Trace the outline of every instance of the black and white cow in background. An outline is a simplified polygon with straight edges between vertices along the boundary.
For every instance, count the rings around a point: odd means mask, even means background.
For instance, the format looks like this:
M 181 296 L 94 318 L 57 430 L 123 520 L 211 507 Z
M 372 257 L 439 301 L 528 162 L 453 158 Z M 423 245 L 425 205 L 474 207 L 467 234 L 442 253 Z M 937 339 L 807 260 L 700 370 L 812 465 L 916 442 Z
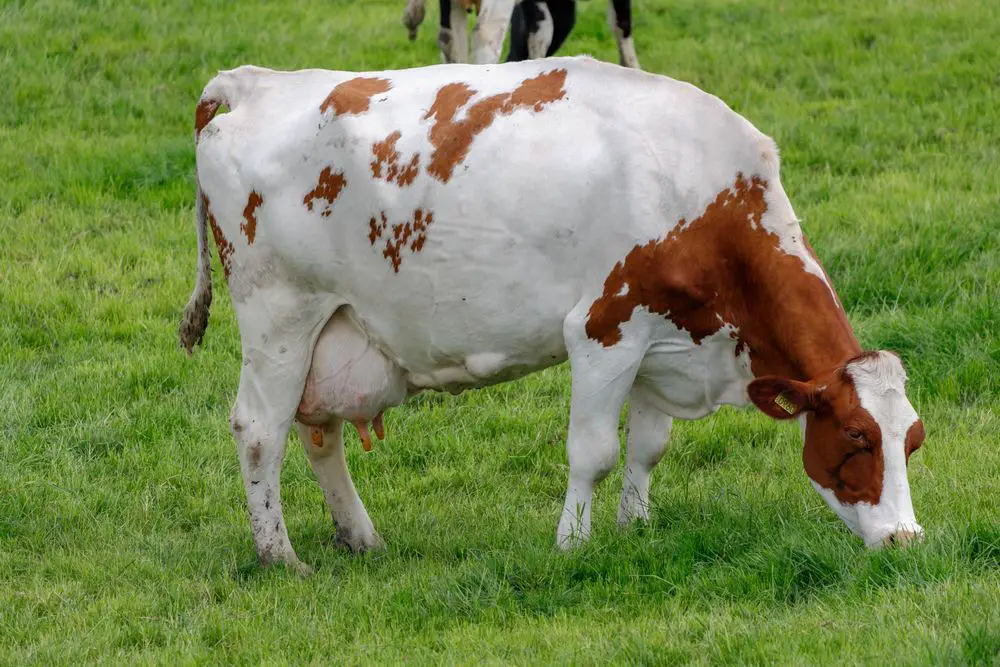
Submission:
M 477 20 L 472 37 L 472 62 L 482 64 L 497 63 L 509 23 L 511 30 L 511 41 L 507 61 L 518 61 L 554 55 L 571 31 L 575 21 L 576 0 L 440 0 L 440 25 L 438 41 L 445 62 L 468 62 L 467 14 L 476 11 Z M 638 69 L 639 64 L 632 38 L 631 0 L 609 0 L 608 19 L 618 45 L 620 65 Z M 409 0 L 403 16 L 403 23 L 408 28 L 410 40 L 415 39 L 417 30 L 424 17 L 426 0 Z

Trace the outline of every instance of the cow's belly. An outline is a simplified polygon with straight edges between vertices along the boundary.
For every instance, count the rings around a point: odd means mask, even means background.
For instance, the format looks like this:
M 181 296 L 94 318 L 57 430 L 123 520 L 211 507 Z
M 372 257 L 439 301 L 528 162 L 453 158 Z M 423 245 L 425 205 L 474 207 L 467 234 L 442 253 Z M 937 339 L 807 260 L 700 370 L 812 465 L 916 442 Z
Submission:
M 576 301 L 570 285 L 550 285 L 529 295 L 526 283 L 513 280 L 502 282 L 479 275 L 477 271 L 453 270 L 448 277 L 426 282 L 427 290 L 414 290 L 398 297 L 382 294 L 380 299 L 366 293 L 351 301 L 367 334 L 406 374 L 411 389 L 436 389 L 454 392 L 510 380 L 564 361 L 566 350 L 563 334 L 563 320 Z M 493 284 L 488 293 L 478 292 L 482 284 Z

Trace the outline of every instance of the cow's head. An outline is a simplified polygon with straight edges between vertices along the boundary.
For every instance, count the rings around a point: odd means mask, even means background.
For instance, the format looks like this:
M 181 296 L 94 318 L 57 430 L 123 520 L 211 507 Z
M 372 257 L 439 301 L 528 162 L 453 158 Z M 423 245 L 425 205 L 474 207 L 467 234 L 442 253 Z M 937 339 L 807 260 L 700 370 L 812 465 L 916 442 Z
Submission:
M 805 383 L 778 377 L 762 377 L 750 383 L 747 393 L 754 404 L 768 415 L 780 419 L 800 417 L 804 442 L 803 459 L 806 471 L 814 486 L 838 516 L 871 547 L 905 543 L 921 535 L 923 530 L 915 520 L 907 477 L 907 465 L 910 454 L 923 443 L 925 429 L 905 394 L 905 372 L 897 356 L 888 352 L 868 352 L 826 375 Z

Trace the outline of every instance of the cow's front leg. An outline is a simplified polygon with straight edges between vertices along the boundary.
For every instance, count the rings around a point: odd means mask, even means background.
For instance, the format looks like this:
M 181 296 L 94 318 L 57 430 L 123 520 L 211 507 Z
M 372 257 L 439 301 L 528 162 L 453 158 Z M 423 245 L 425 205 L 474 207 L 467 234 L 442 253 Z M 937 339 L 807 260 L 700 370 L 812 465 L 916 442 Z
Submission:
M 614 468 L 619 456 L 618 420 L 626 397 L 634 381 L 645 345 L 637 341 L 623 341 L 609 348 L 587 338 L 583 326 L 585 312 L 574 312 L 569 315 L 563 326 L 572 373 L 572 390 L 567 451 L 570 469 L 566 498 L 557 531 L 557 546 L 568 548 L 588 539 L 590 532 L 590 522 L 594 488 Z
M 670 438 L 673 420 L 652 403 L 648 389 L 637 383 L 629 393 L 628 433 L 626 463 L 621 500 L 617 520 L 619 526 L 623 527 L 636 520 L 646 521 L 649 517 L 649 485 L 651 473 L 662 457 Z
M 323 427 L 313 427 L 298 423 L 298 432 L 311 466 L 323 491 L 326 504 L 336 526 L 336 540 L 339 545 L 344 545 L 357 553 L 384 548 L 384 543 L 378 535 L 353 483 L 346 461 L 343 432 L 343 420 L 337 419 Z

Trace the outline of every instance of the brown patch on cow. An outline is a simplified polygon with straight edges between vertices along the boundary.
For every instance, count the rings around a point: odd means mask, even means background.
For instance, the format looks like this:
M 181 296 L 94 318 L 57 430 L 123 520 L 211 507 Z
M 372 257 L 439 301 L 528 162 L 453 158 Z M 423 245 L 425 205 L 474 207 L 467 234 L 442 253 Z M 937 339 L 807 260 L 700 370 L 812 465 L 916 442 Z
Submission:
M 324 441 L 323 429 L 314 426 L 311 430 L 311 441 L 314 446 L 318 448 L 322 448 Z
M 369 232 L 368 237 L 373 247 L 380 240 L 385 239 L 383 255 L 392 265 L 394 272 L 398 273 L 403 260 L 403 251 L 408 248 L 411 254 L 419 253 L 425 245 L 428 227 L 433 223 L 433 214 L 419 209 L 415 209 L 412 221 L 391 224 L 392 234 L 387 233 L 390 226 L 385 211 L 380 212 L 380 221 L 373 217 L 369 221 Z
M 743 356 L 742 355 L 747 348 L 746 342 L 739 336 L 739 332 L 736 330 L 730 331 L 730 338 L 736 341 L 736 344 L 734 350 L 734 356 L 737 357 Z
M 460 4 L 466 12 L 470 13 L 474 10 L 478 16 L 481 10 L 481 0 L 459 0 Z
M 414 181 L 419 171 L 419 153 L 414 153 L 406 165 L 400 165 L 400 154 L 396 149 L 396 144 L 402 134 L 397 130 L 388 135 L 384 141 L 372 143 L 372 150 L 374 158 L 371 163 L 372 174 L 374 178 L 384 180 L 389 183 L 395 183 L 400 187 L 408 186 Z
M 904 443 L 905 445 L 905 452 L 907 463 L 912 453 L 921 447 L 925 438 L 925 430 L 922 421 L 918 419 L 911 425 L 906 434 Z
M 567 73 L 565 69 L 555 69 L 524 81 L 512 92 L 493 95 L 485 98 L 468 107 L 463 120 L 456 121 L 455 116 L 478 92 L 464 83 L 450 83 L 439 89 L 434 102 L 424 118 L 435 120 L 429 131 L 429 140 L 434 147 L 428 172 L 442 182 L 447 183 L 457 166 L 465 159 L 475 137 L 489 127 L 498 115 L 508 115 L 519 109 L 532 110 L 537 113 L 546 105 L 565 98 L 564 85 Z
M 196 141 L 202 131 L 215 116 L 220 105 L 219 101 L 208 99 L 203 99 L 198 104 L 196 108 L 195 119 L 195 125 Z
M 309 211 L 313 211 L 315 200 L 325 200 L 320 215 L 327 217 L 331 216 L 333 204 L 347 183 L 343 172 L 333 172 L 332 167 L 327 166 L 320 174 L 316 187 L 305 195 L 303 202 Z
M 807 473 L 819 486 L 832 490 L 839 501 L 846 504 L 865 502 L 874 505 L 879 502 L 882 490 L 884 467 L 881 430 L 872 415 L 861 406 L 853 383 L 846 369 L 842 368 L 811 383 L 815 391 L 813 410 L 807 414 L 807 426 L 803 452 L 803 462 Z
M 251 466 L 255 468 L 259 466 L 262 455 L 262 449 L 260 444 L 250 446 L 248 450 L 248 461 Z
M 381 220 L 378 222 L 374 216 L 370 218 L 369 223 L 370 230 L 368 236 L 371 245 L 374 246 L 377 240 L 381 239 L 384 232 L 388 225 L 387 217 L 385 211 L 381 211 L 380 216 Z
M 216 246 L 224 273 L 227 281 L 230 275 L 234 248 L 232 243 L 226 239 L 214 216 L 211 211 L 208 197 L 203 192 L 202 199 L 207 218 L 215 240 Z
M 733 187 L 720 192 L 699 217 L 689 222 L 682 218 L 664 238 L 636 246 L 608 273 L 601 296 L 591 304 L 585 326 L 587 336 L 608 348 L 622 340 L 621 326 L 630 320 L 635 309 L 642 307 L 667 318 L 689 333 L 696 345 L 728 324 L 737 328 L 737 354 L 748 348 L 754 375 L 775 375 L 804 380 L 835 367 L 862 351 L 844 314 L 830 290 L 819 277 L 805 271 L 801 258 L 782 252 L 778 238 L 760 224 L 767 207 L 765 196 L 768 182 L 756 176 L 749 179 L 738 173 Z
M 337 84 L 320 106 L 320 112 L 324 113 L 332 107 L 336 115 L 354 114 L 358 115 L 369 111 L 371 98 L 376 95 L 388 92 L 393 87 L 389 80 L 381 78 L 359 77 Z
M 262 196 L 254 190 L 251 190 L 246 207 L 243 212 L 244 222 L 241 223 L 241 230 L 246 237 L 249 245 L 253 245 L 255 237 L 257 222 L 255 213 L 257 208 L 264 202 Z

